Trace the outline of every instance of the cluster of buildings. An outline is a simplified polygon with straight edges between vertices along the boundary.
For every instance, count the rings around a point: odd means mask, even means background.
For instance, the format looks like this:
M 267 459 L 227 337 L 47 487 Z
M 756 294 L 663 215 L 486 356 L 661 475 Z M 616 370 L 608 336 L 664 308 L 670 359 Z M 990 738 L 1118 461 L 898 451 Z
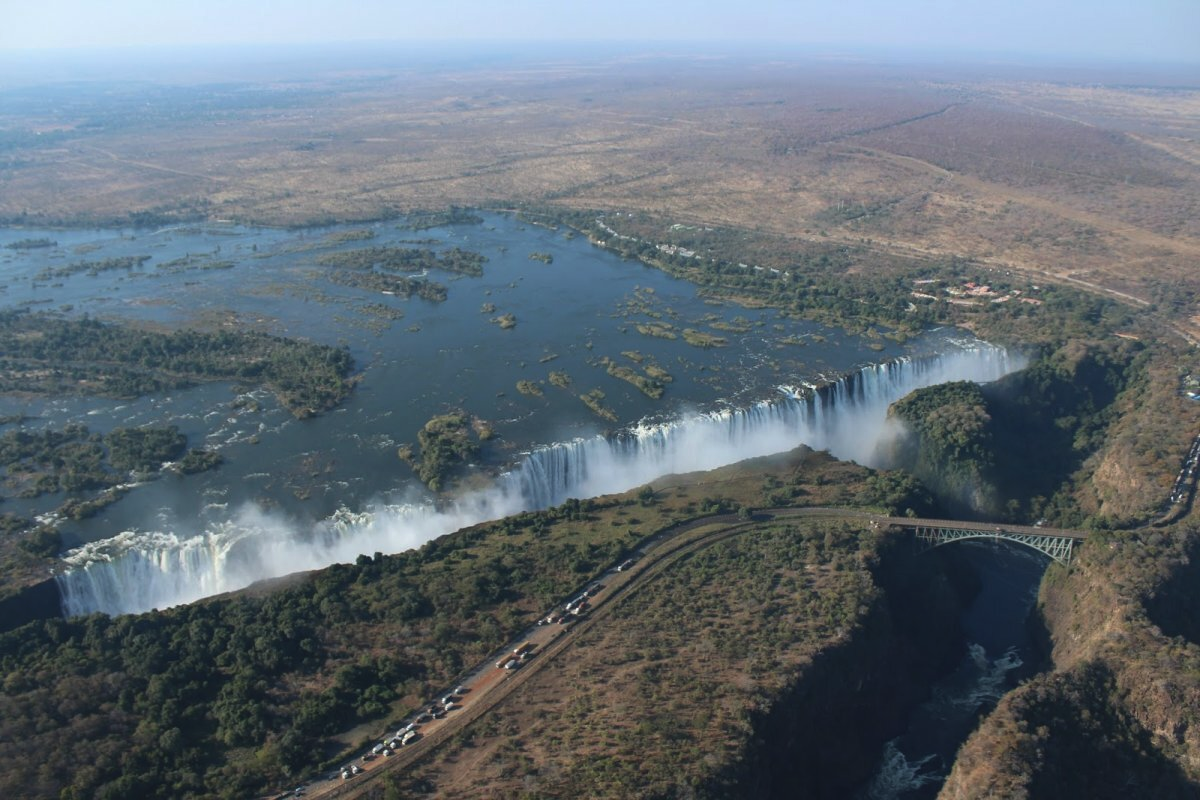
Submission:
M 967 305 L 974 306 L 986 303 L 998 304 L 1014 301 L 1036 306 L 1042 305 L 1042 301 L 1036 298 L 1024 296 L 1024 291 L 1017 289 L 1011 289 L 1004 292 L 996 291 L 988 285 L 967 281 L 960 285 L 942 287 L 941 292 L 949 296 L 947 302 L 958 305 Z M 923 279 L 913 282 L 916 286 L 929 288 L 914 289 L 910 294 L 915 298 L 931 300 L 945 299 L 934 293 L 935 289 L 934 284 L 941 283 L 936 279 Z

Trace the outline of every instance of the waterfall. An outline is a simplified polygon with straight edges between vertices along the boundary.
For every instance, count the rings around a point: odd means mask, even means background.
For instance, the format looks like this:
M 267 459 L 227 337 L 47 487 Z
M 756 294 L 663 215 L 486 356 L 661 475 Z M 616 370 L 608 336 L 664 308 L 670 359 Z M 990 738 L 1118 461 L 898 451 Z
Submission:
M 778 397 L 741 408 L 727 408 L 690 414 L 664 422 L 643 422 L 618 432 L 538 447 L 525 454 L 488 489 L 471 492 L 439 508 L 426 504 L 386 506 L 359 513 L 343 510 L 313 526 L 296 526 L 253 507 L 242 508 L 229 520 L 196 533 L 130 531 L 74 549 L 64 556 L 68 569 L 57 578 L 66 615 L 134 613 L 179 604 L 244 587 L 257 580 L 354 560 L 359 553 L 400 552 L 462 527 L 524 511 L 552 507 L 571 497 L 583 498 L 629 490 L 664 475 L 711 469 L 749 458 L 784 452 L 803 444 L 839 457 L 871 465 L 875 446 L 885 431 L 887 406 L 916 389 L 954 380 L 992 381 L 1023 366 L 1023 359 L 1000 348 L 976 342 L 935 356 L 900 359 L 859 369 L 827 384 L 802 391 L 781 385 Z

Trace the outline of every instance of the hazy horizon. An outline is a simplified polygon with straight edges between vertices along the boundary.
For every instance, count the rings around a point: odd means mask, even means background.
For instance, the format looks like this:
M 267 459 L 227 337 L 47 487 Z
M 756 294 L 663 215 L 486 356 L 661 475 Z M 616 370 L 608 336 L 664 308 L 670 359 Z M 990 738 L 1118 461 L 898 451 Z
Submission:
M 1122 0 L 1064 0 L 1049 8 L 1034 0 L 914 0 L 900 5 L 882 0 L 861 0 L 836 6 L 800 1 L 760 0 L 698 5 L 668 0 L 654 5 L 622 0 L 571 9 L 547 0 L 523 0 L 502 6 L 482 0 L 462 0 L 449 8 L 379 0 L 360 0 L 351 4 L 314 0 L 298 5 L 271 0 L 182 0 L 166 4 L 140 0 L 115 0 L 101 5 L 82 0 L 51 0 L 8 8 L 0 35 L 0 53 L 8 57 L 131 48 L 252 47 L 358 44 L 368 46 L 530 45 L 571 48 L 621 43 L 650 47 L 748 45 L 763 49 L 876 52 L 937 57 L 945 55 L 1080 62 L 1200 63 L 1200 4 L 1189 0 L 1148 0 L 1135 8 Z
M 575 42 L 466 41 L 360 41 L 250 44 L 244 43 L 94 47 L 0 52 L 0 90 L 57 83 L 140 82 L 183 85 L 228 82 L 304 81 L 349 75 L 389 75 L 402 70 L 437 70 L 568 65 L 612 69 L 637 65 L 664 68 L 676 62 L 695 72 L 706 64 L 715 69 L 738 64 L 772 63 L 822 70 L 861 69 L 877 73 L 890 68 L 944 77 L 1001 76 L 1009 78 L 1174 87 L 1200 85 L 1200 63 L 1092 58 L 972 51 L 953 48 L 843 47 L 736 41 L 597 41 Z

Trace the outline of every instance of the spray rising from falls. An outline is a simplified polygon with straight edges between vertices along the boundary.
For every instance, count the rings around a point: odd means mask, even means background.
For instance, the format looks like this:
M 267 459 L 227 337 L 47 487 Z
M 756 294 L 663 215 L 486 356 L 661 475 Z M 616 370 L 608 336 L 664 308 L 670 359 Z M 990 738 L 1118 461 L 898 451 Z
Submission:
M 743 408 L 698 413 L 667 422 L 640 424 L 612 435 L 578 439 L 534 449 L 490 488 L 455 499 L 452 505 L 435 509 L 432 505 L 391 506 L 362 513 L 343 511 L 305 531 L 251 508 L 198 535 L 128 532 L 72 550 L 65 558 L 70 568 L 58 578 L 66 614 L 131 613 L 166 607 L 241 588 L 258 580 L 353 560 L 361 553 L 405 551 L 458 528 L 524 511 L 552 507 L 571 497 L 582 498 L 629 490 L 663 475 L 711 469 L 745 459 L 788 451 L 802 444 L 870 465 L 876 444 L 885 432 L 887 406 L 915 389 L 955 380 L 991 381 L 1022 367 L 1024 360 L 1001 348 L 975 343 L 937 356 L 898 360 L 865 368 L 818 388 L 801 391 L 781 386 L 779 397 Z

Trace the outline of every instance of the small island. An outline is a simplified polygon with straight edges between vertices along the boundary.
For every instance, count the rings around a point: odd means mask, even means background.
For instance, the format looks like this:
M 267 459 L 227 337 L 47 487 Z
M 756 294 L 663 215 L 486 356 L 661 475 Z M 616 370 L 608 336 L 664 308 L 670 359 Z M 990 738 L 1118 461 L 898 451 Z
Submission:
M 398 456 L 412 466 L 419 479 L 432 491 L 440 491 L 445 488 L 455 472 L 479 454 L 479 445 L 472 437 L 474 429 L 466 413 L 460 409 L 446 414 L 432 417 L 417 434 L 420 451 L 419 458 L 413 451 L 411 445 L 402 445 L 398 450 Z
M 615 412 L 602 403 L 606 396 L 602 390 L 595 388 L 584 394 L 579 395 L 579 399 L 594 413 L 598 416 L 611 422 L 617 422 L 618 418 Z
M 702 349 L 708 349 L 726 346 L 729 341 L 725 338 L 694 329 L 688 328 L 682 331 L 684 340 L 689 344 Z
M 609 375 L 625 381 L 636 387 L 647 396 L 653 399 L 660 399 L 664 392 L 664 386 L 659 380 L 638 374 L 634 369 L 617 363 L 610 358 L 604 357 L 600 362 L 605 368 Z
M 30 238 L 18 240 L 4 245 L 5 249 L 16 250 L 24 250 L 44 248 L 48 248 L 57 246 L 57 241 L 44 237 L 42 238 Z
M 94 276 L 102 272 L 117 270 L 131 270 L 140 266 L 152 258 L 148 255 L 114 257 L 98 261 L 80 261 L 60 267 L 48 267 L 35 274 L 35 280 L 42 281 L 64 278 L 83 273 Z
M 673 340 L 678 338 L 678 334 L 674 330 L 674 326 L 662 323 L 637 323 L 636 330 L 643 335 L 662 339 Z

